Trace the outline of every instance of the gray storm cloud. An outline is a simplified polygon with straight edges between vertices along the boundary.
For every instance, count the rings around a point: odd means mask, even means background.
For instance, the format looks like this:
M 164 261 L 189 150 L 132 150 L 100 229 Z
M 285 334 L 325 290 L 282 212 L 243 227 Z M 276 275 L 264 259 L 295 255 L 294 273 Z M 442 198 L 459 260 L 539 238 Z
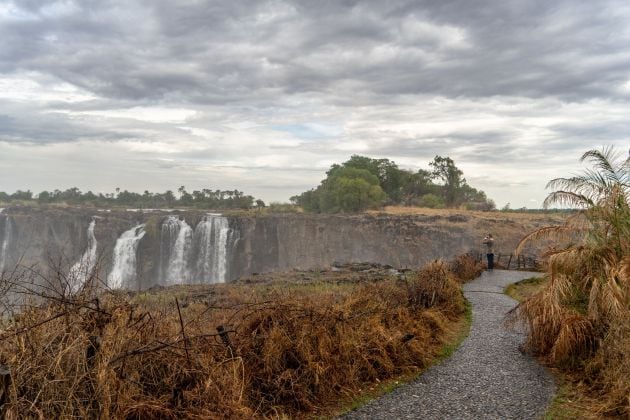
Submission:
M 163 190 L 177 185 L 235 187 L 268 199 L 285 200 L 308 185 L 316 185 L 330 163 L 347 159 L 353 153 L 393 159 L 403 167 L 423 167 L 436 154 L 449 155 L 498 202 L 530 204 L 532 197 L 540 201 L 546 178 L 565 174 L 584 150 L 606 144 L 627 148 L 630 88 L 630 7 L 627 2 L 457 1 L 230 1 L 6 1 L 0 7 L 0 150 L 0 189 L 72 187 L 112 189 L 124 173 L 130 188 Z M 99 176 L 81 176 L 80 152 Z M 144 163 L 122 166 L 110 182 L 107 170 L 131 158 Z M 71 158 L 63 149 L 70 143 L 77 144 Z M 87 156 L 102 151 L 100 160 Z

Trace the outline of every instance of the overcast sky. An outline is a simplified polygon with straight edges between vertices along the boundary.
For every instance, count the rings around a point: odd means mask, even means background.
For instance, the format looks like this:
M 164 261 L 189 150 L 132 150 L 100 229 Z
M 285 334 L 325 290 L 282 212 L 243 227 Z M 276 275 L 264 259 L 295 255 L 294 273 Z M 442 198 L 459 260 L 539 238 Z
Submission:
M 451 156 L 472 186 L 483 190 L 501 206 L 538 208 L 547 193 L 543 187 L 549 179 L 579 171 L 578 157 L 587 150 L 612 144 L 625 154 L 630 146 L 630 5 L 628 1 L 443 0 L 437 1 L 321 1 L 87 0 L 83 1 L 3 0 L 0 4 L 0 191 L 62 189 L 76 186 L 84 191 L 111 192 L 117 187 L 139 192 L 172 189 L 238 189 L 267 201 L 288 201 L 289 197 L 318 185 L 331 163 L 345 161 L 353 154 L 390 159 L 407 169 L 426 168 L 435 155 Z

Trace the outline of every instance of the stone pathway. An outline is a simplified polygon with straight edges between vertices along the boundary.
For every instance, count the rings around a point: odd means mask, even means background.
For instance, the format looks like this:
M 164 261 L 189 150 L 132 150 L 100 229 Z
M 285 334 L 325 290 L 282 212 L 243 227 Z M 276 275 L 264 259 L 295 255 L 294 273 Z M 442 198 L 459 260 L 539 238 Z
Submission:
M 501 270 L 485 271 L 478 279 L 464 285 L 465 296 L 473 304 L 473 321 L 470 334 L 450 359 L 427 370 L 418 380 L 400 387 L 394 391 L 342 417 L 344 419 L 536 419 L 543 415 L 556 390 L 553 380 L 549 373 L 531 357 L 521 353 L 518 348 L 525 338 L 522 333 L 506 329 L 503 323 L 505 314 L 517 304 L 514 300 L 503 294 L 504 287 L 522 279 L 531 277 L 534 273 Z

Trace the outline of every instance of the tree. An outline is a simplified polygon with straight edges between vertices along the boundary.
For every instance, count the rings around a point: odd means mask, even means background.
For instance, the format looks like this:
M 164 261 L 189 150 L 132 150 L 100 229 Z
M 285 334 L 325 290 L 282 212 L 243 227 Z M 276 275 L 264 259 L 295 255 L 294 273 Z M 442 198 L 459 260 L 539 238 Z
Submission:
M 167 190 L 163 195 L 165 202 L 166 200 L 167 205 L 172 206 L 173 204 L 176 200 L 176 198 L 174 194 L 171 190 Z
M 447 157 L 446 158 L 436 155 L 433 161 L 429 165 L 433 168 L 432 173 L 432 177 L 443 182 L 444 188 L 444 197 L 446 205 L 450 207 L 456 205 L 461 191 L 461 187 L 466 184 L 466 180 L 463 177 L 463 172 L 455 166 L 454 162 L 451 158 Z
M 183 196 L 185 192 L 186 194 L 186 189 L 183 185 L 178 188 L 178 192 L 180 193 L 180 201 Z
M 43 191 L 41 192 L 40 192 L 37 198 L 38 202 L 41 203 L 48 203 L 52 201 L 52 194 L 47 191 Z
M 328 177 L 322 181 L 318 188 L 307 191 L 291 200 L 302 206 L 305 211 L 334 213 L 341 212 L 355 212 L 364 210 L 368 208 L 380 206 L 386 198 L 386 195 L 380 186 L 378 177 L 373 174 L 368 170 L 349 166 L 333 165 L 328 173 Z
M 491 210 L 495 208 L 494 202 L 486 197 L 484 192 L 471 187 L 467 184 L 462 171 L 458 169 L 451 158 L 438 156 L 430 163 L 432 171 L 420 169 L 416 172 L 399 168 L 394 162 L 387 159 L 374 159 L 364 156 L 355 155 L 341 164 L 333 164 L 326 173 L 327 176 L 318 187 L 291 198 L 291 200 L 302 207 L 305 211 L 316 212 L 328 212 L 347 211 L 351 208 L 364 208 L 376 207 L 386 203 L 438 207 L 452 207 L 464 204 L 469 208 L 479 210 Z M 352 184 L 356 189 L 346 191 L 352 195 L 359 187 L 359 182 L 341 182 L 341 178 L 361 178 L 369 185 L 378 184 L 381 192 L 376 189 L 366 196 L 369 202 L 366 207 L 361 199 L 356 201 L 354 198 L 340 199 L 341 185 L 347 187 Z M 433 180 L 440 180 L 441 184 L 436 184 Z M 366 189 L 366 185 L 360 188 Z
M 379 184 L 382 189 L 392 203 L 399 203 L 402 197 L 402 193 L 403 181 L 405 177 L 405 172 L 398 167 L 395 162 L 385 159 L 373 159 L 368 157 L 357 155 L 353 155 L 349 160 L 340 165 L 336 164 L 332 165 L 330 170 L 326 173 L 329 177 L 334 175 L 338 171 L 347 168 L 363 169 L 367 171 L 378 178 Z
M 340 177 L 334 180 L 334 198 L 335 200 L 333 209 L 337 211 L 348 212 L 355 212 L 362 211 L 380 204 L 385 198 L 385 194 L 378 184 L 369 182 L 364 179 L 357 177 L 352 178 L 348 177 Z
M 419 205 L 421 197 L 430 194 L 435 195 L 440 194 L 438 186 L 433 183 L 431 173 L 425 169 L 420 169 L 415 173 L 408 171 L 404 173 L 404 177 L 402 181 L 402 194 L 401 201 L 407 205 Z
M 29 190 L 24 191 L 20 190 L 18 190 L 15 192 L 10 196 L 12 200 L 32 200 L 33 196 L 33 193 Z

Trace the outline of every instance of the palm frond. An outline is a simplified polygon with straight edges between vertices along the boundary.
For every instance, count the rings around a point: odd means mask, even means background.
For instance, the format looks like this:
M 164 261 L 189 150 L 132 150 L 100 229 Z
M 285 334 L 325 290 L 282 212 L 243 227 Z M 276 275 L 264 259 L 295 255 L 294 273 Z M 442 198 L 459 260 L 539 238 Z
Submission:
M 617 172 L 614 166 L 614 162 L 619 159 L 619 154 L 615 152 L 612 147 L 604 147 L 601 151 L 595 149 L 585 152 L 580 159 L 581 163 L 587 160 L 591 162 L 595 168 L 599 169 L 604 175 L 613 179 L 617 179 Z
M 559 190 L 561 191 L 555 191 L 549 194 L 545 199 L 542 206 L 546 209 L 550 208 L 553 204 L 557 204 L 561 206 L 580 207 L 585 208 L 593 206 L 594 203 L 592 199 L 584 195 L 569 191 Z
M 515 252 L 518 256 L 528 242 L 546 240 L 548 239 L 565 240 L 576 234 L 576 230 L 573 226 L 561 225 L 559 226 L 549 226 L 540 228 L 528 234 L 518 243 Z
M 590 194 L 601 190 L 600 183 L 601 180 L 594 178 L 586 174 L 584 175 L 576 175 L 569 178 L 558 178 L 550 180 L 546 185 L 546 189 L 550 189 L 557 190 L 557 189 L 578 192 L 586 192 Z

